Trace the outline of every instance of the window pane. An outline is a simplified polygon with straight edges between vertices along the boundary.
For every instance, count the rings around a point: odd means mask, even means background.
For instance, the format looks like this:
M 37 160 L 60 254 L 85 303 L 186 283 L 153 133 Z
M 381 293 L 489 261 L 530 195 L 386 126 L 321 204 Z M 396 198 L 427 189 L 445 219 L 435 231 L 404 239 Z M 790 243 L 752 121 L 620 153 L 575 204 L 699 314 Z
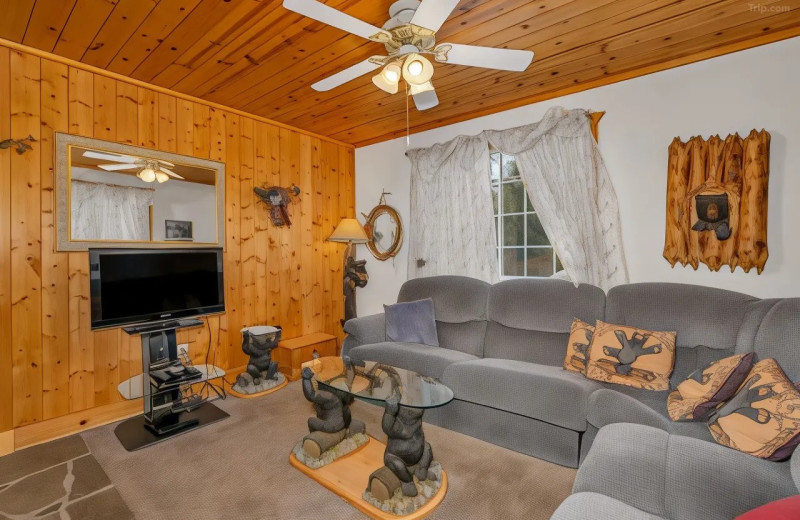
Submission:
M 556 256 L 556 272 L 564 270 L 564 268 L 558 256 Z
M 524 246 L 524 215 L 514 215 L 512 216 L 503 216 L 504 235 L 503 240 L 503 245 L 508 246 Z
M 515 159 L 513 156 L 501 155 L 502 159 L 503 178 L 506 179 L 519 178 L 519 173 Z
M 512 249 L 508 248 L 503 248 L 503 276 L 524 276 L 524 258 L 525 250 L 521 248 Z
M 527 214 L 527 245 L 550 245 L 550 242 L 543 229 L 537 214 Z
M 499 243 L 500 237 L 499 223 L 499 219 L 500 218 L 496 217 L 492 220 L 494 220 L 494 224 L 496 233 L 496 241 L 498 241 Z
M 553 248 L 527 248 L 527 276 L 551 276 L 553 273 Z
M 498 205 L 499 187 L 498 185 L 493 183 L 492 186 L 492 192 L 493 204 L 494 214 L 497 215 L 498 213 Z
M 522 182 L 513 182 L 502 185 L 503 193 L 502 192 L 503 202 L 503 213 L 519 213 L 523 212 L 524 196 L 524 187 Z
M 492 181 L 498 181 L 500 178 L 500 153 L 495 153 L 490 155 L 490 165 L 491 177 Z
M 525 198 L 526 202 L 525 211 L 528 212 L 534 212 L 535 210 L 529 196 L 528 195 L 527 190 L 525 190 Z M 523 184 L 523 189 L 524 187 L 524 182 Z

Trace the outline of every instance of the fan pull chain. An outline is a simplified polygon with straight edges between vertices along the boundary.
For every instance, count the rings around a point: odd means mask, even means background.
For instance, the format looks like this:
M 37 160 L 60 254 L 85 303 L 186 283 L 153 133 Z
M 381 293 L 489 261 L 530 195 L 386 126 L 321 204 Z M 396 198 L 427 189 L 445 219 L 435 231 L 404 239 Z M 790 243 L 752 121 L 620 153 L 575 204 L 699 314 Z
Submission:
M 410 146 L 410 141 L 409 118 L 409 105 L 408 86 L 409 85 L 405 84 L 406 97 L 406 115 L 407 137 L 407 147 Z

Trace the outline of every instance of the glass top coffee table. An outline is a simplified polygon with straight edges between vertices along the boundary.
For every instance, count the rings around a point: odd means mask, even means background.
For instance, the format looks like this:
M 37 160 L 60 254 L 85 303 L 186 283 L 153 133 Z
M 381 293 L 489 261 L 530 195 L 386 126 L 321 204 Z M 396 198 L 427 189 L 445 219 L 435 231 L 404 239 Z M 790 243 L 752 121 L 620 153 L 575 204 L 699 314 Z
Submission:
M 426 490 L 427 501 L 412 515 L 403 518 L 421 518 L 428 515 L 441 501 L 447 488 L 447 477 L 440 464 L 434 461 L 431 446 L 425 439 L 422 427 L 422 418 L 425 410 L 445 405 L 455 398 L 452 390 L 434 378 L 382 363 L 367 361 L 352 361 L 347 357 L 323 357 L 304 364 L 302 375 L 304 396 L 314 404 L 317 416 L 309 419 L 310 434 L 306 438 L 315 436 L 324 439 L 320 432 L 335 432 L 356 422 L 350 415 L 349 405 L 357 398 L 384 407 L 381 427 L 387 438 L 386 447 L 374 440 L 368 443 L 380 445 L 383 455 L 383 465 L 374 470 L 374 457 L 380 460 L 381 452 L 370 449 L 370 459 L 347 467 L 348 459 L 341 461 L 342 472 L 354 475 L 362 468 L 370 468 L 370 473 L 355 478 L 368 480 L 367 491 L 362 499 L 363 487 L 345 490 L 340 488 L 341 474 L 332 475 L 327 482 L 320 473 L 306 472 L 360 509 L 374 517 L 382 510 L 370 510 L 377 503 L 363 501 L 375 499 L 384 507 L 392 500 L 398 490 L 406 497 L 416 497 L 422 488 L 435 490 L 431 497 Z
M 359 362 L 339 357 L 324 357 L 312 361 L 314 378 L 323 390 L 336 390 L 345 392 L 356 398 L 375 404 L 382 404 L 393 397 L 399 398 L 398 406 L 419 409 L 435 408 L 449 403 L 454 397 L 453 391 L 437 380 L 411 371 L 372 361 Z

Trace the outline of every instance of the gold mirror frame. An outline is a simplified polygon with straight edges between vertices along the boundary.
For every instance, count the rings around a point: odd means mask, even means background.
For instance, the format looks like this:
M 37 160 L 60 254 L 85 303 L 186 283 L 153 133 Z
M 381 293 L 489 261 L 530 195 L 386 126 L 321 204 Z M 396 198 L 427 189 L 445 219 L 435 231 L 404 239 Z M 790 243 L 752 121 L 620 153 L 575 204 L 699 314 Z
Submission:
M 55 215 L 56 251 L 86 251 L 91 247 L 103 247 L 107 245 L 117 248 L 164 248 L 223 247 L 225 243 L 225 164 L 221 162 L 146 148 L 57 132 L 55 136 Z M 161 241 L 71 240 L 70 192 L 71 172 L 71 150 L 73 146 L 147 158 L 164 160 L 179 164 L 212 170 L 215 172 L 216 207 L 216 242 L 195 242 Z
M 403 239 L 403 227 L 399 214 L 393 207 L 383 204 L 373 207 L 370 213 L 366 217 L 364 227 L 369 239 L 366 245 L 372 255 L 380 261 L 384 261 L 397 255 L 402 247 Z M 379 251 L 375 245 L 373 239 L 374 226 L 378 218 L 384 214 L 388 215 L 396 221 L 397 228 L 397 232 L 391 246 L 384 252 Z

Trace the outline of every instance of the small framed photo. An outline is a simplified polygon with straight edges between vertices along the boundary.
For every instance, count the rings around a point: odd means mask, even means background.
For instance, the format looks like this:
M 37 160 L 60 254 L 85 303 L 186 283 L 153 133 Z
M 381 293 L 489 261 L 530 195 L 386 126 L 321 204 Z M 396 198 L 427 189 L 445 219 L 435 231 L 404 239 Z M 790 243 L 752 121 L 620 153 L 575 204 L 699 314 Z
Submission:
M 193 225 L 192 221 L 165 220 L 165 240 L 182 241 L 193 241 Z

